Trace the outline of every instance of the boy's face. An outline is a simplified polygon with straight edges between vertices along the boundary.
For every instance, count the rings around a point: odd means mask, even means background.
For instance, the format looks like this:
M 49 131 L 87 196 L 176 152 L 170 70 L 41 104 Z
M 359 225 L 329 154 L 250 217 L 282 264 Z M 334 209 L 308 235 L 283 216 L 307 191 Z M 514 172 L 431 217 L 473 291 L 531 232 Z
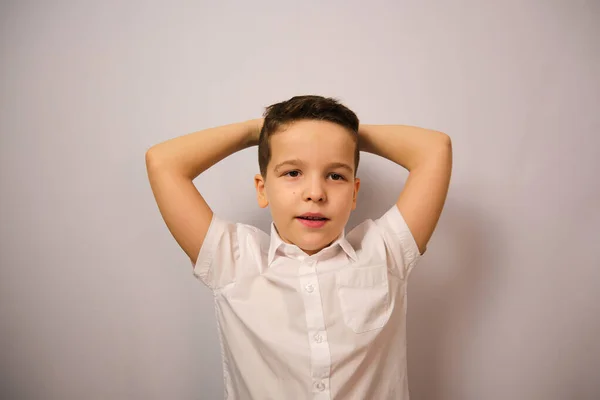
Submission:
M 331 244 L 342 232 L 349 218 L 351 211 L 356 208 L 356 199 L 361 180 L 354 178 L 354 154 L 356 145 L 350 133 L 343 127 L 327 121 L 303 120 L 293 123 L 283 130 L 270 137 L 271 159 L 267 167 L 267 181 L 259 174 L 255 176 L 258 204 L 263 208 L 270 206 L 272 217 L 277 231 L 284 242 L 294 244 L 311 256 Z M 310 222 L 297 218 L 306 213 L 319 213 L 328 219 L 324 223 Z M 343 167 L 334 163 L 346 165 L 349 169 Z

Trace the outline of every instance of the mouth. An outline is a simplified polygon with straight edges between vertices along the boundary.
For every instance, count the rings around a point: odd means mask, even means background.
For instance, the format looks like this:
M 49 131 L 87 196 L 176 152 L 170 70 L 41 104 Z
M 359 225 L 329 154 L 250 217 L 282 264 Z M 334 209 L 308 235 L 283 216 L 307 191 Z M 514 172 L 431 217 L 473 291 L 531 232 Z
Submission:
M 330 220 L 320 214 L 304 214 L 304 215 L 296 217 L 297 220 L 305 226 L 312 228 L 321 228 Z

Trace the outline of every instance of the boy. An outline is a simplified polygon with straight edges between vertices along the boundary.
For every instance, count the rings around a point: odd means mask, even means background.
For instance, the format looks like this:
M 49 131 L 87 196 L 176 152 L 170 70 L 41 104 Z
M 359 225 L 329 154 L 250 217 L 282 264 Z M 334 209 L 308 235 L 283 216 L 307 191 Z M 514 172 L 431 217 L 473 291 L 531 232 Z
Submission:
M 316 96 L 299 96 L 266 108 L 264 118 L 205 130 L 170 140 L 152 148 L 145 154 L 149 179 L 160 211 L 170 231 L 192 262 L 194 274 L 213 291 L 224 369 L 225 399 L 409 399 L 406 365 L 406 287 L 408 275 L 424 252 L 442 211 L 450 180 L 452 160 L 451 140 L 446 134 L 414 127 L 361 125 L 353 112 L 335 100 Z M 231 153 L 258 144 L 260 173 L 254 178 L 259 207 L 270 207 L 273 221 L 270 236 L 255 227 L 223 220 L 214 214 L 192 182 L 195 177 Z M 379 219 L 365 221 L 346 235 L 344 229 L 355 204 L 361 181 L 356 176 L 360 150 L 388 158 L 409 170 L 409 176 L 397 202 Z

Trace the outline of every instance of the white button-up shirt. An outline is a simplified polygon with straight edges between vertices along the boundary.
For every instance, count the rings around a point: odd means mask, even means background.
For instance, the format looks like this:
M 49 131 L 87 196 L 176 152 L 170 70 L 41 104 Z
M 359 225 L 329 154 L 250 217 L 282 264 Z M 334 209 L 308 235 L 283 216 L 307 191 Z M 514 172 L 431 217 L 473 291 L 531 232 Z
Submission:
M 421 256 L 413 237 L 395 204 L 380 219 L 364 221 L 346 235 L 343 231 L 335 242 L 310 257 L 296 246 L 282 242 L 272 222 L 270 235 L 250 225 L 228 222 L 214 215 L 194 268 L 194 274 L 213 291 L 222 357 L 226 399 L 246 400 L 349 399 L 409 399 L 406 367 L 406 334 L 407 278 Z

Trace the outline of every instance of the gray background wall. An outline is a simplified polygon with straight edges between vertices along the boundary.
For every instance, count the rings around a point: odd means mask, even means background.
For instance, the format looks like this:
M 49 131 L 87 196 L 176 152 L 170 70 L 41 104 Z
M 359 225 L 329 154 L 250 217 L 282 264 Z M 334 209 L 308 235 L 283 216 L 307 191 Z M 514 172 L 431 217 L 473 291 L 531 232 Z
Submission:
M 300 94 L 314 93 L 341 98 L 366 123 L 402 123 L 440 130 L 452 136 L 455 162 L 447 205 L 427 252 L 409 284 L 409 377 L 413 400 L 600 399 L 600 299 L 597 288 L 600 281 L 600 186 L 598 158 L 600 118 L 600 4 L 596 1 L 405 1 L 203 2 L 183 1 L 2 2 L 0 10 L 0 384 L 3 399 L 222 399 L 222 371 L 211 294 L 193 275 L 190 263 L 168 232 L 158 212 L 145 175 L 144 153 L 154 143 L 208 127 L 258 117 L 266 105 Z M 255 147 L 224 160 L 199 177 L 195 183 L 218 215 L 268 229 L 270 214 L 256 205 L 252 179 L 258 168 Z M 396 199 L 408 173 L 389 161 L 364 153 L 358 176 L 363 180 L 357 208 L 349 223 L 349 229 L 366 218 L 378 218 Z

